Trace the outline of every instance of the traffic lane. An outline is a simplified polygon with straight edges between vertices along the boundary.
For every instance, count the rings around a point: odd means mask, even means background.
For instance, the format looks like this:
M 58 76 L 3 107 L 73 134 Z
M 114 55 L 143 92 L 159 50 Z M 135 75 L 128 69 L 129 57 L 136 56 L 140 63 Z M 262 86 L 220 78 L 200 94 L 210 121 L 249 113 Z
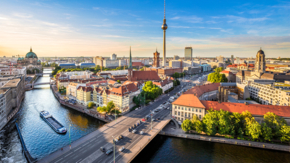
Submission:
M 148 107 L 149 109 L 144 108 L 145 110 L 146 111 L 142 111 L 143 109 L 139 111 L 139 116 L 141 112 L 141 117 L 138 118 L 145 116 L 150 113 L 150 108 L 153 109 L 154 109 L 160 105 L 170 97 L 164 96 L 162 99 L 155 102 Z M 66 153 L 65 156 L 69 156 L 77 152 L 82 151 L 86 151 L 84 155 L 81 156 L 84 157 L 82 156 L 92 153 L 85 147 L 86 145 L 87 144 L 83 144 L 74 148 L 78 149 L 76 150 L 72 150 Z M 129 126 L 124 126 L 126 127 L 121 128 L 116 132 L 110 135 L 108 135 L 108 137 L 112 136 L 114 134 L 119 134 L 119 132 L 127 128 Z M 97 142 L 97 144 L 94 143 L 94 145 L 90 147 L 89 146 L 89 150 L 94 150 L 94 149 L 99 147 L 100 146 Z M 136 121 L 136 119 L 132 119 L 134 120 L 128 118 L 128 120 L 126 117 L 126 123 Z M 64 158 L 62 157 L 58 159 L 55 159 L 53 162 L 62 160 Z M 92 139 L 87 141 L 90 142 L 96 141 L 95 138 L 90 138 Z M 73 157 L 74 161 L 77 161 L 78 159 L 77 157 Z M 171 94 L 178 91 L 176 88 L 174 92 L 173 90 Z M 101 132 L 99 136 L 98 134 L 98 137 L 102 135 L 102 133 Z M 114 130 L 114 131 L 116 130 L 112 128 L 109 130 Z M 138 115 L 134 114 L 132 115 L 136 116 Z M 106 132 L 108 132 L 110 133 L 108 129 Z M 115 126 L 115 123 L 114 125 L 111 126 Z M 115 122 L 118 123 L 120 122 Z M 105 142 L 105 137 L 104 140 Z
M 145 136 L 147 135 L 142 135 L 138 137 L 137 137 L 135 142 L 130 144 L 126 149 L 128 148 L 128 150 L 135 146 L 144 136 Z M 124 153 L 120 153 L 117 155 L 116 156 L 116 160 L 118 163 L 118 159 L 119 161 L 125 153 L 124 151 Z M 151 127 L 150 127 L 146 129 L 145 133 L 148 133 L 151 129 Z M 153 122 L 153 129 L 158 123 L 160 122 Z M 164 115 L 163 118 L 169 115 L 167 114 L 168 115 Z M 113 160 L 110 162 L 113 163 Z
M 122 140 L 116 143 L 116 156 L 120 155 L 120 153 L 125 153 L 130 152 L 130 146 L 133 146 L 138 143 L 139 137 L 143 137 L 143 136 L 147 135 L 148 131 L 151 130 L 151 126 L 150 122 L 145 122 L 147 123 L 142 123 L 141 125 L 136 128 L 134 128 L 138 131 L 134 134 L 130 132 L 127 132 Z M 168 110 L 162 110 L 164 111 L 159 111 L 161 112 L 155 115 L 156 116 L 166 117 L 168 115 Z M 93 162 L 107 162 L 112 159 L 113 155 L 113 152 L 110 157 L 107 156 L 105 160 L 101 159 L 97 159 L 96 161 Z M 125 148 L 124 152 L 120 152 L 117 150 L 124 146 Z M 152 126 L 154 126 L 158 124 L 159 122 L 160 121 L 156 121 L 152 123 Z M 144 131 L 144 134 L 142 135 L 141 136 L 140 131 Z M 167 114 L 164 113 L 166 113 L 167 111 Z

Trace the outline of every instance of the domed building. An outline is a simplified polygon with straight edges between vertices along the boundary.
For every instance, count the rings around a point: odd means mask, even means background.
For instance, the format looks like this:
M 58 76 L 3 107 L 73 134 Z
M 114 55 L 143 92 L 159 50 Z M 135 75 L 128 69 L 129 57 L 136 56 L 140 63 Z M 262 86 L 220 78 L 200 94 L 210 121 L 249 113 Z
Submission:
M 27 71 L 27 73 L 31 73 L 40 72 L 42 71 L 42 67 L 40 59 L 39 61 L 37 56 L 32 50 L 32 48 L 30 48 L 30 52 L 28 52 L 25 56 L 25 58 L 21 57 L 18 58 L 17 63 L 19 66 L 23 66 L 26 67 Z

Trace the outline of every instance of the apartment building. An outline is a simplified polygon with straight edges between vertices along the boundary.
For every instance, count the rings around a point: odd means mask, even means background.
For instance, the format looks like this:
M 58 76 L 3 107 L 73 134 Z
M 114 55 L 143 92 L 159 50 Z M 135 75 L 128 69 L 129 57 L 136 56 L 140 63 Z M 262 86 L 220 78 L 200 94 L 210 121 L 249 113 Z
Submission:
M 262 84 L 254 82 L 250 82 L 252 83 L 249 83 L 249 89 L 251 98 L 256 99 L 258 99 L 262 104 L 267 105 L 275 105 L 286 106 L 290 106 L 290 91 L 288 90 L 279 89 L 275 88 L 272 84 Z
M 90 87 L 80 86 L 77 90 L 77 99 L 78 103 L 82 103 L 81 104 L 87 105 L 88 102 L 92 101 L 92 99 L 91 94 L 93 90 L 92 87 Z

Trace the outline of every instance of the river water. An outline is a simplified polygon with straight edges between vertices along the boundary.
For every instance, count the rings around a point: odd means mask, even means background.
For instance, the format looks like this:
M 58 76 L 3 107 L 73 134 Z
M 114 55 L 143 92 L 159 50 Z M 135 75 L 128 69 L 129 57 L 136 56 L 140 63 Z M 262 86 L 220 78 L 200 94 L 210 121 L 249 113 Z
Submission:
M 40 159 L 49 154 L 64 146 L 69 145 L 70 141 L 74 141 L 94 131 L 103 125 L 104 123 L 86 115 L 60 105 L 58 101 L 57 101 L 48 85 L 40 85 L 35 87 L 36 88 L 30 91 L 26 91 L 24 100 L 22 104 L 21 109 L 15 117 L 0 133 L 0 144 L 2 152 L 0 152 L 0 162 L 7 163 L 22 162 L 26 162 L 25 158 L 23 155 L 21 146 L 14 123 L 17 120 L 25 142 L 26 146 L 32 157 Z M 63 124 L 68 130 L 70 125 L 70 139 L 68 131 L 65 135 L 58 134 L 39 117 L 39 112 L 43 110 L 49 111 L 61 124 Z M 38 79 L 37 83 L 48 82 L 50 79 L 47 75 Z
M 42 110 L 47 110 L 68 129 L 71 124 L 71 141 L 74 141 L 94 131 L 103 125 L 104 123 L 86 115 L 60 105 L 49 88 L 49 85 L 42 85 L 31 91 L 27 91 L 20 111 L 15 117 L 0 133 L 0 163 L 22 163 L 26 162 L 25 158 L 22 153 L 22 149 L 14 123 L 17 120 L 27 147 L 32 157 L 40 159 L 62 147 L 70 143 L 69 134 L 61 135 L 54 132 L 39 116 L 39 112 Z M 290 162 L 290 153 L 237 146 L 201 141 L 191 140 L 161 136 L 156 136 L 148 145 L 132 162 L 220 162 Z M 36 82 L 49 82 L 49 77 L 42 77 Z

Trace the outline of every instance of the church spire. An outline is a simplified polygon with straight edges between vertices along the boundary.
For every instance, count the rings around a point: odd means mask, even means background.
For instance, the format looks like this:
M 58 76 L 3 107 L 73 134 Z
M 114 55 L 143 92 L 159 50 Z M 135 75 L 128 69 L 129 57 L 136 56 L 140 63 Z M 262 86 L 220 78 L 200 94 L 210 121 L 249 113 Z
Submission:
M 30 47 L 30 52 L 32 52 L 32 47 Z
M 131 45 L 130 48 L 130 52 L 129 63 L 129 67 L 128 68 L 132 69 L 132 62 L 131 49 Z

